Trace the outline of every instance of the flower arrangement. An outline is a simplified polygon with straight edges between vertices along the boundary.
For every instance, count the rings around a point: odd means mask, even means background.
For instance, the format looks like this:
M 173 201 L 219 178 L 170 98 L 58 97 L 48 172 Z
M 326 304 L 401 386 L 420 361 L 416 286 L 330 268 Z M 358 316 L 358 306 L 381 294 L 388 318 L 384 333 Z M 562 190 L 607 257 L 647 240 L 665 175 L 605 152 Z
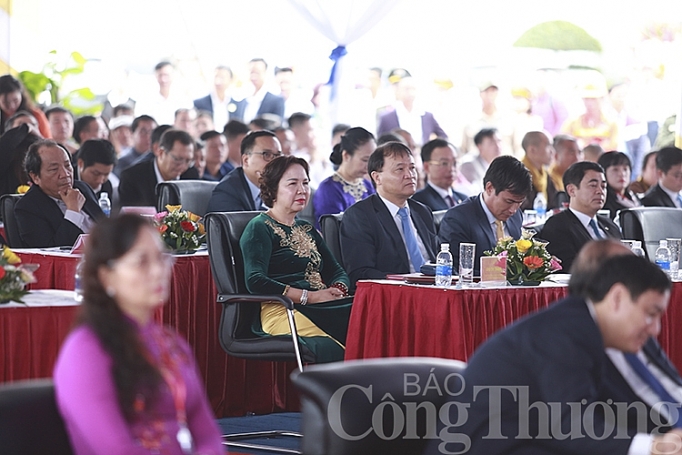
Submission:
M 549 253 L 546 248 L 547 243 L 541 242 L 532 238 L 535 233 L 533 231 L 523 230 L 520 240 L 515 240 L 510 237 L 501 237 L 493 250 L 483 252 L 488 256 L 496 256 L 506 263 L 507 280 L 514 284 L 543 281 L 551 273 L 562 269 L 559 259 Z M 504 266 L 504 262 L 499 265 Z
M 198 249 L 205 241 L 205 232 L 204 225 L 199 221 L 201 217 L 188 211 L 181 209 L 181 206 L 176 206 L 166 205 L 166 211 L 158 213 L 154 217 L 157 228 L 159 231 L 165 244 L 174 251 L 179 252 L 192 252 Z
M 28 284 L 36 282 L 33 272 L 38 266 L 34 264 L 21 265 L 21 260 L 8 246 L 3 246 L 0 258 L 0 303 L 6 303 L 10 301 L 15 301 L 21 303 L 25 303 L 20 299 L 29 292 L 24 288 Z

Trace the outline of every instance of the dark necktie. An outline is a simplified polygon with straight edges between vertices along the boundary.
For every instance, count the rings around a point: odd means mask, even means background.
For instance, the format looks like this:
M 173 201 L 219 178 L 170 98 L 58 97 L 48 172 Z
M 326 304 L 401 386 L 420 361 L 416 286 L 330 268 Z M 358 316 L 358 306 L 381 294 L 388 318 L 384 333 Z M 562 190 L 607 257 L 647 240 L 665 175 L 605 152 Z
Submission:
M 642 380 L 655 392 L 662 402 L 671 403 L 672 407 L 679 403 L 668 393 L 660 382 L 643 363 L 636 354 L 628 353 L 624 353 L 624 357 L 628 363 Z M 675 422 L 670 422 L 673 427 L 678 428 L 682 428 L 682 419 L 679 419 Z
M 409 221 L 409 215 L 406 208 L 404 207 L 398 210 L 398 214 L 400 218 L 406 245 L 412 264 L 416 272 L 419 272 L 421 267 L 424 263 L 423 257 L 419 249 L 418 243 Z
M 589 223 L 589 225 L 592 229 L 595 234 L 597 239 L 603 239 L 604 237 L 601 233 L 597 224 L 594 218 L 592 218 Z
M 455 206 L 455 203 L 453 197 L 449 195 L 448 194 L 445 198 L 445 199 L 447 203 L 450 208 Z

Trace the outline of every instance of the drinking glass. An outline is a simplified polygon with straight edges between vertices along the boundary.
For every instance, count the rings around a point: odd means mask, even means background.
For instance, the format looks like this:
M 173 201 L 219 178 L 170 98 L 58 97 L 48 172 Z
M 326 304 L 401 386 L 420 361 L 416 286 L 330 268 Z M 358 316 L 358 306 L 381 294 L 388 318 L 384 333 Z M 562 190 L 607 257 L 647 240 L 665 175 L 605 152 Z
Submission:
M 668 246 L 671 253 L 670 264 L 670 276 L 671 280 L 677 280 L 679 277 L 679 270 L 680 252 L 682 243 L 682 239 L 671 238 L 667 238 Z
M 460 243 L 459 258 L 459 279 L 462 287 L 472 286 L 473 282 L 473 277 L 474 263 L 476 244 L 472 243 Z

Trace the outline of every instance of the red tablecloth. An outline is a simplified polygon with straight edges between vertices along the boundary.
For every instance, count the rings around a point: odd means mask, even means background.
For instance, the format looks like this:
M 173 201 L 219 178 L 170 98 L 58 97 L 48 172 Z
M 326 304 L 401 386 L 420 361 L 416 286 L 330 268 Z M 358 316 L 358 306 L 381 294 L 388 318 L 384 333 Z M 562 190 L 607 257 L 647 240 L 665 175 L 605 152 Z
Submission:
M 298 396 L 287 378 L 296 364 L 244 360 L 228 356 L 220 347 L 218 335 L 221 306 L 215 302 L 216 292 L 211 274 L 209 259 L 205 253 L 178 257 L 173 272 L 170 301 L 157 313 L 158 319 L 177 330 L 193 347 L 199 369 L 205 379 L 206 391 L 217 417 L 241 415 L 251 412 L 259 414 L 287 410 L 298 410 Z M 51 376 L 52 368 L 60 345 L 70 328 L 76 308 L 8 308 L 0 310 L 0 324 L 2 341 L 0 359 L 0 382 L 30 378 Z M 36 274 L 38 282 L 32 285 L 32 289 L 73 289 L 75 269 L 79 258 L 61 254 L 20 250 L 19 254 L 23 262 L 41 264 Z M 18 367 L 8 368 L 4 367 L 12 360 Z M 26 362 L 16 362 L 16 358 L 27 358 Z
M 476 348 L 493 333 L 522 316 L 547 306 L 567 294 L 567 287 L 547 287 L 458 290 L 452 289 L 445 290 L 429 286 L 404 285 L 393 282 L 371 282 L 359 282 L 353 306 L 347 339 L 346 359 L 407 356 L 429 356 L 456 359 L 467 361 Z M 662 328 L 659 340 L 675 365 L 682 370 L 682 340 L 676 335 L 674 322 L 682 319 L 682 283 L 674 283 L 670 304 L 667 312 L 662 321 Z

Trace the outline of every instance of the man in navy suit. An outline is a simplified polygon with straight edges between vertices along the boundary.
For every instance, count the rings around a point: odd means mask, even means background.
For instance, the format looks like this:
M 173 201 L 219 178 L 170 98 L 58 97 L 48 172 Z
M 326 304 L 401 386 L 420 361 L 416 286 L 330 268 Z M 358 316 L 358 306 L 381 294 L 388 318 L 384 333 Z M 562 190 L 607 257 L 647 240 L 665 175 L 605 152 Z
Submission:
M 581 248 L 590 240 L 606 238 L 621 239 L 620 229 L 606 216 L 597 215 L 598 211 L 602 208 L 606 199 L 606 181 L 603 169 L 599 164 L 587 161 L 572 164 L 564 174 L 563 179 L 565 189 L 570 199 L 568 209 L 549 218 L 538 236 L 549 243 L 546 249 L 562 261 L 563 270 L 568 271 Z
M 677 208 L 682 208 L 682 197 L 679 192 L 682 191 L 682 150 L 676 147 L 664 147 L 658 153 L 656 157 L 656 166 L 658 177 L 658 182 L 649 189 L 641 201 L 644 206 L 657 206 Z
M 466 195 L 453 190 L 452 186 L 457 177 L 457 153 L 455 147 L 444 139 L 434 139 L 425 144 L 421 150 L 421 156 L 426 177 L 426 187 L 416 192 L 412 199 L 417 201 L 429 207 L 434 211 L 445 210 L 453 207 L 466 199 Z
M 610 395 L 604 375 L 607 363 L 606 348 L 612 348 L 628 354 L 637 354 L 649 338 L 658 335 L 661 319 L 668 305 L 671 284 L 664 272 L 646 259 L 632 255 L 608 259 L 589 280 L 585 291 L 586 297 L 571 296 L 500 331 L 487 340 L 470 359 L 463 375 L 464 389 L 454 400 L 468 404 L 461 426 L 449 428 L 449 432 L 465 436 L 469 443 L 468 450 L 464 451 L 461 443 L 434 444 L 427 453 L 440 453 L 497 454 L 577 454 L 680 453 L 682 449 L 682 430 L 673 430 L 661 436 L 656 431 L 651 435 L 631 423 L 623 409 L 636 403 L 608 401 Z M 455 416 L 449 415 L 449 422 L 456 422 Z M 445 433 L 441 431 L 443 442 L 447 441 Z M 663 431 L 667 425 L 658 425 Z
M 425 262 L 434 260 L 437 253 L 436 233 L 431 211 L 419 202 L 409 199 L 416 191 L 416 174 L 414 158 L 409 148 L 402 143 L 389 142 L 377 148 L 370 156 L 368 163 L 368 172 L 376 189 L 377 193 L 349 207 L 344 213 L 340 228 L 340 238 L 344 265 L 352 284 L 361 279 L 383 279 L 388 274 L 399 274 L 417 272 Z
M 241 143 L 241 152 L 242 166 L 235 169 L 225 176 L 214 189 L 206 212 L 228 212 L 266 210 L 260 197 L 260 188 L 259 183 L 260 175 L 267 163 L 282 154 L 280 145 L 274 133 L 266 130 L 252 131 L 245 136 Z
M 52 140 L 42 140 L 32 144 L 28 149 L 24 164 L 25 169 L 33 184 L 27 193 L 16 203 L 14 211 L 23 245 L 30 248 L 64 246 L 72 246 L 80 234 L 87 233 L 104 214 L 99 207 L 92 189 L 84 182 L 74 180 L 70 155 L 63 147 Z
M 254 89 L 254 93 L 236 105 L 236 110 L 231 118 L 234 118 L 248 124 L 251 120 L 264 114 L 272 114 L 279 117 L 280 121 L 284 119 L 285 103 L 284 98 L 273 94 L 265 89 L 265 77 L 268 65 L 262 58 L 254 58 L 249 63 L 249 77 Z
M 236 112 L 243 101 L 237 101 L 229 95 L 229 90 L 233 77 L 233 72 L 228 66 L 219 66 L 215 69 L 214 84 L 214 89 L 210 94 L 198 99 L 193 102 L 195 109 L 211 113 L 215 127 L 219 132 L 227 124 L 230 119 L 233 119 Z
M 483 178 L 484 190 L 480 195 L 471 197 L 448 211 L 440 224 L 439 237 L 441 242 L 450 244 L 450 250 L 453 256 L 453 264 L 459 264 L 459 246 L 462 242 L 476 244 L 474 271 L 476 275 L 480 270 L 480 259 L 484 251 L 492 250 L 501 237 L 510 236 L 515 239 L 520 239 L 523 218 L 519 208 L 533 187 L 529 171 L 519 160 L 506 154 L 493 160 Z

